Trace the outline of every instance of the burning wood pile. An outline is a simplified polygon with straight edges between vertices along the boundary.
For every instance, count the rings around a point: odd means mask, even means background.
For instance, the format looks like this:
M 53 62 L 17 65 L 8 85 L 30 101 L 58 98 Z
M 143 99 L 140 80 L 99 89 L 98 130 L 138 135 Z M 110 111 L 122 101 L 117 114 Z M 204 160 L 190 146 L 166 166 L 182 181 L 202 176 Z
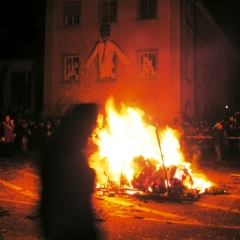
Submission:
M 99 116 L 99 123 L 94 132 L 93 141 L 98 147 L 98 151 L 93 154 L 89 160 L 90 165 L 94 168 L 97 174 L 97 180 L 96 189 L 105 192 L 144 195 L 168 196 L 166 197 L 193 199 L 212 185 L 209 181 L 204 180 L 204 176 L 192 173 L 191 164 L 184 160 L 184 155 L 181 151 L 178 139 L 179 133 L 175 130 L 168 127 L 161 131 L 143 121 L 145 113 L 141 110 L 123 106 L 120 112 L 116 110 L 112 98 L 106 103 L 106 109 L 107 117 Z

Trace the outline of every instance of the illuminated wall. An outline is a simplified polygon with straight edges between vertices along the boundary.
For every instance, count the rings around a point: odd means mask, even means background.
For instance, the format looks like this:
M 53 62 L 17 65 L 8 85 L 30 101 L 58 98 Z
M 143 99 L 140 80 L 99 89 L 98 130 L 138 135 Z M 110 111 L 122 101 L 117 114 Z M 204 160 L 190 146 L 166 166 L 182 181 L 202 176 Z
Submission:
M 204 52 L 208 52 L 207 46 L 196 33 L 196 18 L 194 12 L 198 9 L 205 16 L 206 10 L 198 3 L 188 0 L 183 1 L 177 0 L 171 1 L 167 0 L 145 1 L 153 4 L 146 7 L 139 4 L 144 1 L 132 0 L 103 1 L 93 0 L 83 0 L 79 2 L 57 0 L 53 1 L 47 1 L 44 79 L 44 115 L 58 115 L 63 113 L 69 103 L 95 101 L 103 107 L 108 97 L 113 96 L 117 103 L 123 102 L 127 104 L 141 108 L 152 117 L 153 121 L 171 121 L 173 117 L 182 118 L 186 116 L 191 117 L 204 117 L 204 106 L 211 103 L 215 106 L 214 102 L 218 97 L 211 99 L 209 89 L 196 82 L 196 61 L 200 62 L 198 81 L 204 81 L 203 67 L 210 59 L 205 62 Z M 100 47 L 96 47 L 97 43 L 102 41 L 98 30 L 102 23 L 109 23 L 111 27 L 110 41 L 113 41 L 120 51 L 112 51 L 112 70 L 99 73 L 104 50 Z M 90 62 L 86 62 L 93 50 L 98 51 Z M 220 93 L 227 99 L 226 91 Z M 121 56 L 121 52 L 125 57 Z

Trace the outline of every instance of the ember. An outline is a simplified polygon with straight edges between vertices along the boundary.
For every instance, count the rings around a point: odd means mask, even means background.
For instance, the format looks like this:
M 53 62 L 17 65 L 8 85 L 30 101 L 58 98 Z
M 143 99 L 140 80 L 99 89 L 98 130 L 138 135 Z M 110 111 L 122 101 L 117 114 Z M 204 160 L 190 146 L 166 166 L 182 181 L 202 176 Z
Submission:
M 143 111 L 139 109 L 134 109 L 123 105 L 120 112 L 116 111 L 112 98 L 106 103 L 106 109 L 107 117 L 99 116 L 99 126 L 95 129 L 93 138 L 94 142 L 98 147 L 98 151 L 93 154 L 90 158 L 90 165 L 96 170 L 97 176 L 97 188 L 111 189 L 111 191 L 124 191 L 129 190 L 129 193 L 139 192 L 161 194 L 166 193 L 174 195 L 183 196 L 189 195 L 189 189 L 196 193 L 202 193 L 211 186 L 210 182 L 206 181 L 202 178 L 197 178 L 193 175 L 190 163 L 185 161 L 183 153 L 181 151 L 179 142 L 177 138 L 178 132 L 168 127 L 164 130 L 160 132 L 155 127 L 148 124 L 143 121 L 145 116 Z

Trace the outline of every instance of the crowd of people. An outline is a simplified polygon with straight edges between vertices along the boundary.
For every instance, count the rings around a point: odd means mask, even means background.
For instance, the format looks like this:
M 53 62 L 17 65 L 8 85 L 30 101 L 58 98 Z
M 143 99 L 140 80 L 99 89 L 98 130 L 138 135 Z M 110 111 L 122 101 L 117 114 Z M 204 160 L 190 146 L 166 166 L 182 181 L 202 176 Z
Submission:
M 219 121 L 214 122 L 200 121 L 195 121 L 187 120 L 189 121 L 184 121 L 181 126 L 184 132 L 184 136 L 192 136 L 191 141 L 198 145 L 201 149 L 205 149 L 210 148 L 213 146 L 213 142 L 211 138 L 207 137 L 212 137 L 214 132 L 217 127 L 218 124 L 220 123 L 224 132 L 222 142 L 223 147 L 225 150 L 236 151 L 240 151 L 240 140 L 238 139 L 240 136 L 240 121 L 238 120 L 238 116 L 232 116 L 227 119 L 223 119 Z
M 50 239 L 87 239 L 96 240 L 98 237 L 98 233 L 95 228 L 91 204 L 91 196 L 94 190 L 95 170 L 89 167 L 84 151 L 88 141 L 96 124 L 98 109 L 97 105 L 93 104 L 81 104 L 72 109 L 71 115 L 64 119 L 58 118 L 54 119 L 38 120 L 31 119 L 13 118 L 9 115 L 4 116 L 1 122 L 0 129 L 1 129 L 0 136 L 4 157 L 13 157 L 13 151 L 29 150 L 45 152 L 42 163 L 41 170 L 41 176 L 42 188 L 40 205 L 41 217 L 41 221 L 44 231 L 44 235 Z M 174 120 L 173 128 L 181 128 L 184 133 L 184 137 L 193 136 L 190 140 L 201 139 L 205 139 L 201 136 L 211 136 L 210 140 L 216 151 L 216 157 L 215 161 L 222 161 L 221 149 L 223 144 L 224 136 L 233 136 L 233 140 L 239 142 L 237 138 L 240 134 L 240 125 L 236 118 L 231 117 L 227 120 L 218 121 L 212 125 L 204 121 L 184 121 L 181 125 L 178 120 Z
M 1 117 L 0 126 L 1 131 L 0 134 L 0 148 L 1 156 L 12 157 L 12 154 L 6 152 L 3 147 L 6 142 L 3 138 L 4 134 L 4 125 L 9 127 L 5 129 L 12 128 L 14 134 L 14 138 L 13 142 L 8 145 L 12 145 L 11 149 L 16 152 L 23 150 L 38 151 L 44 152 L 47 148 L 59 128 L 62 121 L 61 117 L 53 118 L 49 118 L 45 120 L 40 119 L 38 120 L 24 117 L 18 114 L 13 117 L 9 115 L 11 114 Z M 216 122 L 210 123 L 206 121 L 186 120 L 181 123 L 176 119 L 174 119 L 173 128 L 180 128 L 184 133 L 183 135 L 186 137 L 193 136 L 189 139 L 185 138 L 185 141 L 191 142 L 191 144 L 197 145 L 200 149 L 204 149 L 213 148 L 214 144 L 212 138 L 208 138 L 208 136 L 213 136 L 214 131 L 216 128 Z M 235 115 L 234 117 L 229 117 L 229 119 L 220 121 L 223 131 L 224 132 L 222 142 L 222 146 L 225 150 L 236 151 L 240 151 L 240 140 L 237 138 L 240 137 L 240 122 Z M 5 120 L 7 116 L 9 119 Z
M 1 135 L 0 142 L 0 149 L 2 157 L 13 157 L 12 152 L 18 152 L 24 150 L 36 151 L 40 151 L 44 152 L 46 150 L 61 124 L 61 118 L 55 118 L 53 119 L 49 118 L 45 120 L 40 120 L 30 119 L 28 120 L 20 118 L 14 118 L 12 119 L 10 115 L 6 115 L 0 122 L 0 130 L 1 128 L 0 137 Z M 14 137 L 10 137 L 11 131 Z

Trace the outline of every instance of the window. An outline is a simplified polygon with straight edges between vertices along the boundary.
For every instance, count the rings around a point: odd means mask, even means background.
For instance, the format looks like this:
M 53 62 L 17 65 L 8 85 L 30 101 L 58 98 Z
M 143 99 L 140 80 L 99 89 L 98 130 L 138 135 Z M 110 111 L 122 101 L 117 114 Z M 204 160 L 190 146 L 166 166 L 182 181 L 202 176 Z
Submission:
M 80 23 L 80 18 L 81 6 L 80 2 L 71 2 L 69 3 L 65 3 L 64 6 L 64 25 L 66 26 L 70 26 L 79 25 Z
M 63 57 L 64 69 L 64 74 L 63 81 L 78 81 L 79 79 L 79 56 L 75 55 L 68 55 L 70 56 L 65 56 Z
M 139 0 L 139 18 L 142 19 L 156 18 L 157 2 L 156 0 Z
M 116 0 L 114 1 L 101 0 L 100 5 L 100 11 L 101 17 L 100 21 L 103 22 L 113 22 L 117 21 L 117 2 Z
M 150 50 L 148 51 L 138 51 L 139 70 L 138 76 L 140 77 L 138 78 L 156 78 L 157 76 L 156 65 L 157 67 L 157 50 Z

